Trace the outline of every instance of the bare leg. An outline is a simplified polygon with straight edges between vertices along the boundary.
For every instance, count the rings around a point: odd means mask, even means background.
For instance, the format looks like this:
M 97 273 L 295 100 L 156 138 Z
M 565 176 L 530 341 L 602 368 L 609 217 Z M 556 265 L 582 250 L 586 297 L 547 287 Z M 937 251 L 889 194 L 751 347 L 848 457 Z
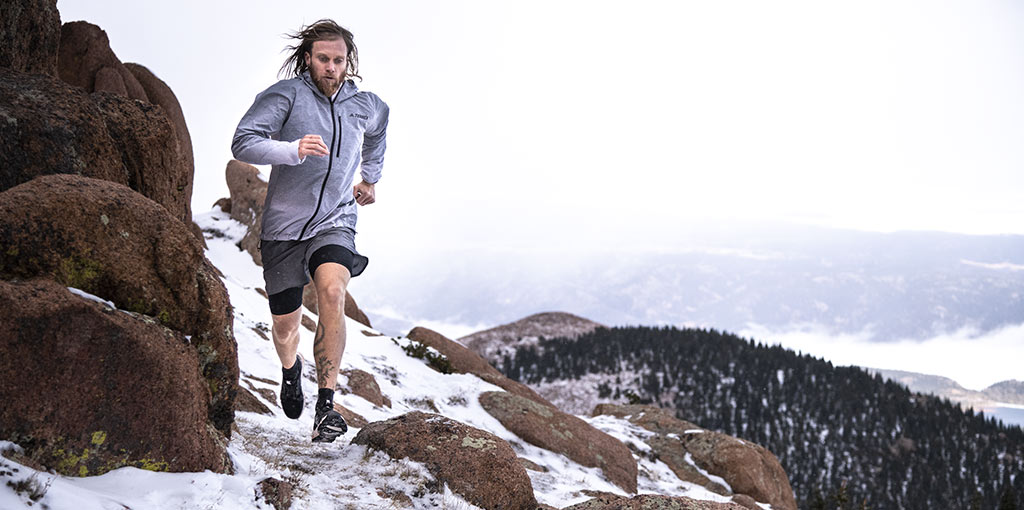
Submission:
M 302 310 L 300 305 L 300 308 L 288 314 L 282 315 L 272 315 L 273 326 L 272 327 L 272 336 L 275 347 L 283 367 L 287 369 L 292 367 L 296 360 L 297 351 L 299 340 L 299 328 Z
M 350 274 L 347 268 L 340 264 L 328 262 L 318 266 L 314 278 L 317 294 L 319 318 L 314 344 L 314 354 L 317 370 L 319 388 L 335 389 L 341 359 L 346 345 L 346 334 L 344 312 L 346 289 L 350 279 Z

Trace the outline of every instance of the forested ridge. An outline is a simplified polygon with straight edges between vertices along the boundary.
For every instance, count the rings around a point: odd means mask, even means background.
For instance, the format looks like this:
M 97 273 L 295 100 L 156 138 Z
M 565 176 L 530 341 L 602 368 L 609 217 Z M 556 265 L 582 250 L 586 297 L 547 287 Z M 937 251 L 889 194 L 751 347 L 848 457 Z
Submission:
M 910 392 L 905 386 L 855 367 L 837 367 L 826 361 L 776 346 L 767 346 L 714 330 L 631 327 L 601 328 L 575 339 L 541 339 L 538 345 L 521 347 L 495 364 L 509 377 L 528 383 L 579 378 L 587 374 L 607 374 L 599 386 L 600 395 L 611 400 L 651 403 L 675 410 L 677 417 L 763 445 L 776 454 L 788 474 L 800 508 L 933 509 L 937 508 L 1000 509 L 1024 495 L 1024 435 L 1020 427 L 1010 427 L 945 400 Z

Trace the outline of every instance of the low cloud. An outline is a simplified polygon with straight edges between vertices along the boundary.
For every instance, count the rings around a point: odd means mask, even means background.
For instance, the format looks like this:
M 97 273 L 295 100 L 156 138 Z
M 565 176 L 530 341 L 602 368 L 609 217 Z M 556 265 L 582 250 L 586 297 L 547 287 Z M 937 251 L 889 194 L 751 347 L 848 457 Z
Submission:
M 869 330 L 853 334 L 837 334 L 820 325 L 799 325 L 783 331 L 773 330 L 753 323 L 738 334 L 772 345 L 778 345 L 828 360 L 837 365 L 854 365 L 873 368 L 901 370 L 947 377 L 954 380 L 967 389 L 981 390 L 997 382 L 1013 379 L 1024 380 L 1024 324 L 1008 326 L 988 332 L 980 332 L 972 328 L 964 328 L 955 332 L 940 335 L 924 340 L 902 340 L 890 342 L 872 341 L 873 333 Z

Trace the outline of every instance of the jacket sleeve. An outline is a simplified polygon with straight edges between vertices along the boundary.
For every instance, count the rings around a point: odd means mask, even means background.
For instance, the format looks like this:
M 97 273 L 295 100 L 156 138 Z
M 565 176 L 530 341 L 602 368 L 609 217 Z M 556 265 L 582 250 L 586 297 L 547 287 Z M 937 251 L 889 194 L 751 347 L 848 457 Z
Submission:
M 233 157 L 238 160 L 255 165 L 295 165 L 300 162 L 295 141 L 283 141 L 276 139 L 291 110 L 294 98 L 289 94 L 290 90 L 285 87 L 273 86 L 256 96 L 253 104 L 240 121 L 236 129 L 231 146 Z
M 364 182 L 375 183 L 380 179 L 384 155 L 386 147 L 386 131 L 388 123 L 389 111 L 387 104 L 378 99 L 379 103 L 373 123 L 368 128 L 364 135 L 362 151 L 361 176 Z

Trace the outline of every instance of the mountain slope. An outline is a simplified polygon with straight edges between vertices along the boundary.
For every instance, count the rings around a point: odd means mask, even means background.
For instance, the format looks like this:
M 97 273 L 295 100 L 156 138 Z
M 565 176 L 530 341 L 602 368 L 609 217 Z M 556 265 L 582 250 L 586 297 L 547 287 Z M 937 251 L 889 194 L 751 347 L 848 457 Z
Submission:
M 566 312 L 546 312 L 532 315 L 514 322 L 471 334 L 458 339 L 460 343 L 475 351 L 486 359 L 496 359 L 513 352 L 525 342 L 535 343 L 538 339 L 559 337 L 574 338 L 604 326 L 593 321 Z
M 597 329 L 576 339 L 553 339 L 520 348 L 497 367 L 510 377 L 532 385 L 548 398 L 569 400 L 589 397 L 598 402 L 651 402 L 675 409 L 678 417 L 766 446 L 781 459 L 803 509 L 811 505 L 819 492 L 833 492 L 844 486 L 852 501 L 864 501 L 876 508 L 967 508 L 977 490 L 987 506 L 994 507 L 1002 491 L 1011 485 L 1018 495 L 1024 492 L 1024 441 L 1024 433 L 1019 427 L 1005 427 L 938 398 L 912 393 L 905 386 L 869 374 L 856 367 L 834 367 L 830 363 L 777 347 L 768 347 L 715 331 L 641 328 Z M 557 385 L 559 393 L 547 391 Z

